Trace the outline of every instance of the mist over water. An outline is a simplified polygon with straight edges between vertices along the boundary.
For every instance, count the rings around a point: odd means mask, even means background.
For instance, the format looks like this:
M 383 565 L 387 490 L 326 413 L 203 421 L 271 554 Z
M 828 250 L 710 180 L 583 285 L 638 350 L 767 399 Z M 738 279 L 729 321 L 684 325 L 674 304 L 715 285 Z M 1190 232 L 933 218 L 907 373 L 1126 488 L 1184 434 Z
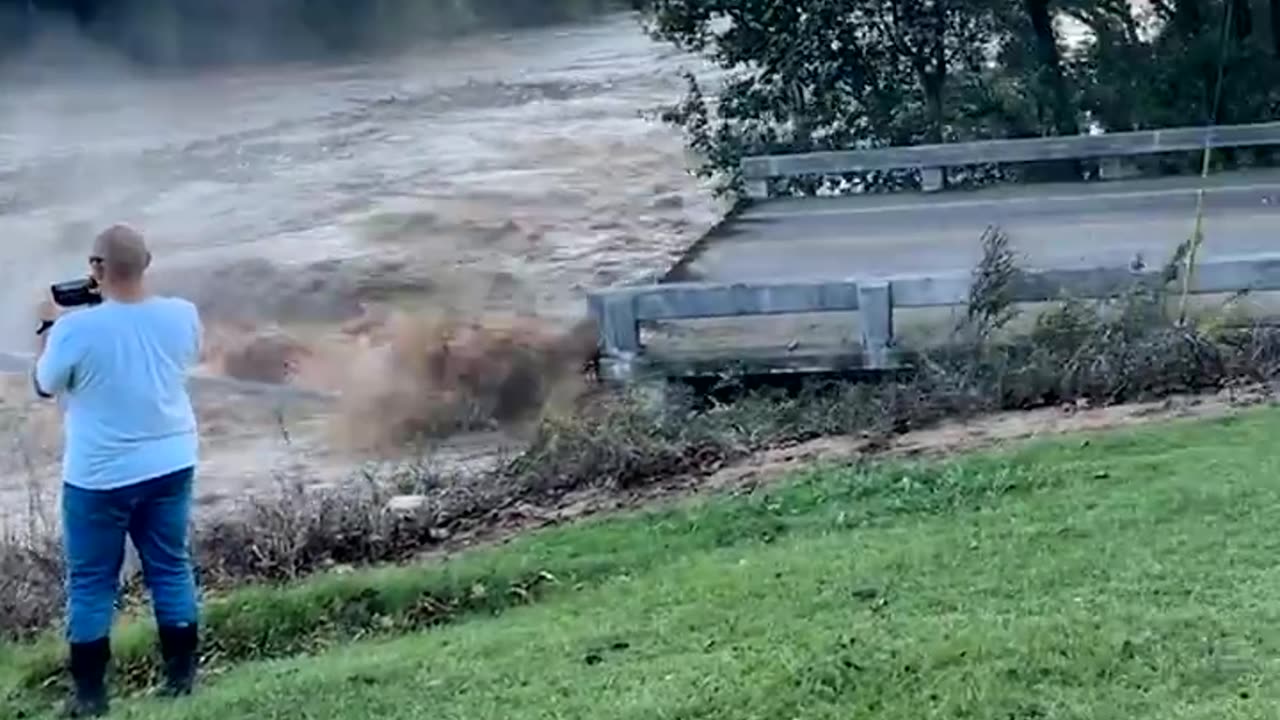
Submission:
M 201 70 L 141 70 L 68 29 L 49 32 L 0 69 L 0 265 L 0 351 L 27 352 L 33 346 L 33 307 L 51 282 L 82 275 L 92 237 L 104 226 L 125 221 L 143 230 L 154 249 L 153 285 L 198 302 L 207 327 L 205 372 L 291 384 L 340 394 L 338 406 L 289 405 L 288 442 L 281 439 L 276 405 L 250 396 L 195 392 L 203 443 L 201 495 L 210 513 L 222 500 L 273 488 L 280 468 L 319 484 L 349 477 L 360 450 L 396 444 L 422 428 L 465 429 L 471 416 L 525 422 L 557 399 L 563 379 L 572 393 L 581 357 L 595 342 L 578 324 L 585 312 L 584 291 L 663 272 L 718 217 L 709 195 L 689 176 L 680 133 L 647 115 L 684 92 L 679 69 L 703 66 L 648 39 L 631 16 L 612 16 L 588 24 L 467 37 L 443 46 L 362 61 L 277 64 Z M 7 511 L 24 511 L 31 487 L 56 488 L 60 447 L 56 407 L 31 404 L 25 380 L 8 376 L 0 389 L 0 425 L 24 450 L 0 456 L 0 526 Z M 464 462 L 491 462 L 505 441 L 482 440 L 482 459 Z
M 302 63 L 178 73 L 146 73 L 69 32 L 50 32 L 0 75 L 0 262 L 8 270 L 0 321 L 6 351 L 29 346 L 31 305 L 49 282 L 83 273 L 85 249 L 97 228 L 122 220 L 142 228 L 154 246 L 158 287 L 198 300 L 209 322 L 250 326 L 333 327 L 360 318 L 372 307 L 461 312 L 512 311 L 571 321 L 582 315 L 582 291 L 662 271 L 715 217 L 715 208 L 686 171 L 679 133 L 643 115 L 680 97 L 680 67 L 700 68 L 697 61 L 648 40 L 632 17 L 619 14 L 591 24 L 471 37 L 443 46 L 379 60 L 339 63 Z

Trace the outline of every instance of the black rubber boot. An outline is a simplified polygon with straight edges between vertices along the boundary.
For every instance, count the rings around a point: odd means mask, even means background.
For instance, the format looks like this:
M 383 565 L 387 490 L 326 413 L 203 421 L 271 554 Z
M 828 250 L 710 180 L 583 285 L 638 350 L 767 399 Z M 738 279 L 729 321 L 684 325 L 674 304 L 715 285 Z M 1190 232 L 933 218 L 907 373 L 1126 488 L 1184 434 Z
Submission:
M 161 651 L 164 663 L 165 683 L 161 691 L 162 695 L 172 697 L 189 695 L 193 691 L 198 665 L 198 642 L 199 632 L 196 623 L 181 627 L 160 627 L 158 631 Z
M 68 703 L 67 716 L 71 718 L 93 718 L 105 716 L 109 709 L 109 704 L 106 685 L 106 672 L 111 656 L 110 642 L 107 637 L 97 641 L 71 644 L 69 668 L 73 683 L 73 695 Z

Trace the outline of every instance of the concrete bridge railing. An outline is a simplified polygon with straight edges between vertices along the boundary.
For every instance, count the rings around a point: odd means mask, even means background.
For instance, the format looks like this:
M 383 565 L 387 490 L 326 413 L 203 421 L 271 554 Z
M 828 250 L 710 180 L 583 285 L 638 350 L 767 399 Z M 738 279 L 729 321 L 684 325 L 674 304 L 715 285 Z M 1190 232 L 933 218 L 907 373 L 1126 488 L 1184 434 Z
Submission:
M 645 352 L 639 329 L 644 322 L 831 312 L 857 312 L 860 317 L 861 350 L 857 358 L 832 358 L 831 370 L 888 370 L 901 363 L 894 337 L 894 309 L 960 306 L 968 303 L 973 276 L 969 271 L 949 274 L 809 283 L 733 284 L 675 283 L 600 291 L 589 296 L 588 307 L 598 325 L 602 378 L 620 383 L 641 377 L 672 377 L 688 374 L 682 365 L 679 369 Z M 1025 271 L 1019 274 L 1013 288 L 1013 301 L 1023 303 L 1047 302 L 1065 298 L 1107 298 L 1137 283 L 1162 283 L 1160 273 L 1124 267 Z M 1248 291 L 1280 291 L 1280 253 L 1265 255 L 1215 259 L 1199 263 L 1189 288 L 1193 294 L 1227 294 Z
M 1260 124 L 1177 128 L 1100 134 L 940 144 L 748 157 L 742 160 L 741 167 L 751 198 L 767 197 L 767 184 L 770 179 L 811 175 L 835 175 L 855 172 L 918 169 L 922 175 L 922 186 L 925 191 L 943 190 L 947 168 L 988 163 L 1004 164 L 1076 159 L 1103 159 L 1103 177 L 1116 175 L 1121 158 L 1211 148 L 1232 148 L 1280 145 L 1280 121 Z

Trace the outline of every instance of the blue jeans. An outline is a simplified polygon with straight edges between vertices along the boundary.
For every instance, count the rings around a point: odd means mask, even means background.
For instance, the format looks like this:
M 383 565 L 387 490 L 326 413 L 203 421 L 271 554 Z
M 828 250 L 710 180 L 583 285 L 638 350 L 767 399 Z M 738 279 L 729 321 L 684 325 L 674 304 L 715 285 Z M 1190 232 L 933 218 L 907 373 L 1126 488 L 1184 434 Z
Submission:
M 188 540 L 194 472 L 194 468 L 188 468 L 131 486 L 105 491 L 94 491 L 63 485 L 62 513 L 67 579 L 67 633 L 70 643 L 92 642 L 108 636 L 113 622 L 127 535 L 131 538 L 140 558 L 144 580 L 151 595 L 157 623 L 163 627 L 183 627 L 197 622 L 198 605 Z

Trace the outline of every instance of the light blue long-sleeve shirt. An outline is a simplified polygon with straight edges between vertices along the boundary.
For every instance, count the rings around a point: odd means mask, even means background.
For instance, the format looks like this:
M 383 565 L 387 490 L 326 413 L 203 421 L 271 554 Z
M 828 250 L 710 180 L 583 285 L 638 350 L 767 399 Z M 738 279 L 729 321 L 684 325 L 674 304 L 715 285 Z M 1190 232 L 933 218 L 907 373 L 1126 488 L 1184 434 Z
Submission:
M 50 329 L 46 348 L 36 365 L 35 380 L 39 393 L 58 397 L 65 411 L 63 477 L 66 484 L 89 490 L 109 490 L 131 485 L 197 465 L 199 444 L 196 419 L 186 385 L 188 371 L 198 362 L 202 330 L 198 312 L 191 302 L 174 298 L 154 297 L 138 303 L 122 303 L 108 300 L 97 306 L 67 313 Z

